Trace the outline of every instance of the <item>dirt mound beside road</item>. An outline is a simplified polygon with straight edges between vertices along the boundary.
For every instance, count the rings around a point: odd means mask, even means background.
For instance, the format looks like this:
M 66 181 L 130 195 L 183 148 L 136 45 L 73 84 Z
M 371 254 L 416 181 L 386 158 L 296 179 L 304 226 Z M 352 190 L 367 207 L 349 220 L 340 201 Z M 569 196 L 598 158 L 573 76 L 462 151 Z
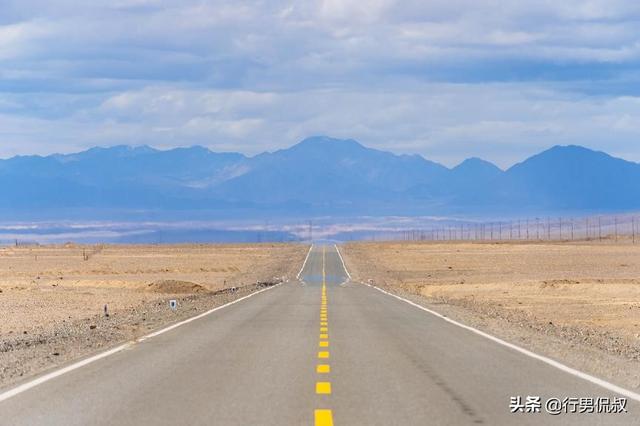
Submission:
M 197 294 L 208 293 L 209 291 L 206 287 L 189 281 L 171 280 L 161 280 L 154 282 L 147 285 L 146 291 L 155 293 L 178 294 Z

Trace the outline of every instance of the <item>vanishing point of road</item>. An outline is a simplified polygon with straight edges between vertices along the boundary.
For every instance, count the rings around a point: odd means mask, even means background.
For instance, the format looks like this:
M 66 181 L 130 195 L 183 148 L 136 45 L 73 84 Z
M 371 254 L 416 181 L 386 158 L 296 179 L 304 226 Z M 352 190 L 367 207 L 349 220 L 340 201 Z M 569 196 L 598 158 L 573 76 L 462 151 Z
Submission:
M 640 402 L 629 399 L 626 414 L 582 414 L 510 413 L 510 397 L 539 396 L 543 399 L 571 397 L 620 397 L 614 392 L 438 317 L 368 286 L 351 282 L 336 246 L 313 245 L 298 280 L 287 282 L 120 350 L 32 386 L 8 396 L 0 391 L 0 425 L 433 425 L 640 424 Z

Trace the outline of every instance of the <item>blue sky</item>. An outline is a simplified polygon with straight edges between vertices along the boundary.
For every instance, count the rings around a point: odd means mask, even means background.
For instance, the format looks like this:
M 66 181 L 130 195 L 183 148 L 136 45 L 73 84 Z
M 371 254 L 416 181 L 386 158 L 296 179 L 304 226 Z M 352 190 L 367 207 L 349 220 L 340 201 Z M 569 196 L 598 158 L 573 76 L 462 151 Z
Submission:
M 307 136 L 319 134 L 353 138 L 376 148 L 413 153 L 450 165 L 470 156 L 480 156 L 505 167 L 554 144 L 579 144 L 640 162 L 640 3 L 633 1 L 528 1 L 436 0 L 214 1 L 96 0 L 88 1 L 0 0 L 0 157 L 32 153 L 71 152 L 97 145 L 146 144 L 162 148 L 199 144 L 215 150 L 239 151 L 249 154 L 286 147 Z

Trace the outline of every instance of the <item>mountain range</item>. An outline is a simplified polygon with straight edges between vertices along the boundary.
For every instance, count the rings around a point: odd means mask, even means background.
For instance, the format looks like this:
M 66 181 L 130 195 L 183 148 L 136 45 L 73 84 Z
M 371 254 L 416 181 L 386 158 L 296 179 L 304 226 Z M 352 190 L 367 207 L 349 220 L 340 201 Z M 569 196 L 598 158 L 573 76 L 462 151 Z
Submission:
M 579 146 L 556 146 L 504 170 L 480 158 L 470 158 L 451 169 L 418 155 L 400 155 L 368 148 L 353 140 L 343 140 L 320 136 L 306 139 L 289 148 L 250 157 L 237 153 L 218 153 L 199 147 L 159 150 L 146 146 L 139 147 L 119 146 L 108 148 L 94 148 L 77 154 L 41 156 L 20 156 L 0 161 L 0 210 L 4 218 L 18 219 L 22 217 L 45 219 L 54 214 L 71 218 L 81 215 L 136 214 L 141 218 L 197 214 L 215 218 L 265 218 L 275 216 L 302 217 L 318 215 L 358 216 L 365 215 L 496 215 L 626 211 L 640 208 L 640 165 Z

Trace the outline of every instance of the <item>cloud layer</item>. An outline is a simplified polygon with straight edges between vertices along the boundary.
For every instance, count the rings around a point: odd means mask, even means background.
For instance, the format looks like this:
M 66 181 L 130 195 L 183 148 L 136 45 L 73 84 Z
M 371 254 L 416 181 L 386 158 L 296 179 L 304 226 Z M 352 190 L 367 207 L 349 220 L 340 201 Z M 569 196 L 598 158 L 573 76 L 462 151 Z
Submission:
M 470 155 L 488 158 L 504 166 L 551 145 L 577 143 L 640 161 L 640 119 L 640 4 L 632 1 L 528 1 L 512 2 L 468 0 L 396 1 L 391 0 L 257 1 L 161 1 L 147 0 L 91 1 L 4 0 L 0 8 L 0 157 L 30 153 L 69 152 L 95 145 L 144 144 L 165 147 L 199 144 L 218 150 L 236 150 L 250 154 L 287 146 L 308 135 L 321 134 L 355 138 L 371 146 L 401 152 L 416 152 L 451 165 Z

